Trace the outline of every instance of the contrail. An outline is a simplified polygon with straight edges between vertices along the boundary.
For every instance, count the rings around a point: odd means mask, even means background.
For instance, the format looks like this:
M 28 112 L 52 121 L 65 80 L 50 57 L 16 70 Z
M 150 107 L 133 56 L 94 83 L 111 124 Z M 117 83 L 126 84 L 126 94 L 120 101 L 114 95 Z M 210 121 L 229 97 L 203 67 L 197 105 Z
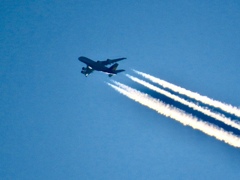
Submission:
M 186 100 L 168 92 L 149 83 L 143 80 L 137 78 L 130 75 L 126 74 L 127 77 L 136 82 L 148 88 L 164 95 L 187 106 L 205 114 L 228 125 L 229 125 L 240 130 L 240 124 L 228 118 L 221 114 L 212 112 L 208 109 L 202 107 Z
M 115 85 L 108 83 L 108 85 L 115 89 L 115 90 L 133 100 L 158 112 L 158 113 L 171 118 L 185 125 L 191 126 L 193 129 L 197 129 L 210 136 L 212 136 L 219 140 L 223 141 L 228 144 L 233 146 L 236 147 L 240 148 L 240 137 L 237 136 L 218 127 L 212 124 L 202 121 L 197 118 L 178 109 L 174 107 L 164 103 L 159 100 L 130 87 L 120 83 L 114 81 Z
M 220 108 L 222 110 L 226 112 L 234 115 L 238 117 L 240 117 L 240 109 L 236 107 L 229 104 L 226 104 L 216 100 L 214 100 L 206 96 L 203 96 L 195 92 L 190 91 L 183 88 L 175 85 L 168 82 L 152 76 L 148 74 L 135 70 L 133 70 L 133 71 L 147 79 L 151 80 L 151 81 L 169 89 L 173 90 L 173 91 L 187 96 L 201 102 L 205 104 L 207 104 L 216 108 Z

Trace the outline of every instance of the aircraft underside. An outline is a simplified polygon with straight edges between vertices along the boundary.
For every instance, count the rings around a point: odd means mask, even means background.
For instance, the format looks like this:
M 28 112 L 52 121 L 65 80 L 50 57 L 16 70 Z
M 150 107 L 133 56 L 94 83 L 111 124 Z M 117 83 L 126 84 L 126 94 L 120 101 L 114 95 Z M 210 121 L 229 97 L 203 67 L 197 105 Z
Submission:
M 82 56 L 78 58 L 79 60 L 87 65 L 86 67 L 82 67 L 82 69 L 81 73 L 85 75 L 86 77 L 94 71 L 94 70 L 99 71 L 106 73 L 110 77 L 118 73 L 125 71 L 126 70 L 117 70 L 118 64 L 119 63 L 115 63 L 121 60 L 126 59 L 127 58 L 123 58 L 113 59 L 112 60 L 108 59 L 105 61 L 96 61 L 96 62 L 90 59 L 83 56 Z M 109 64 L 114 64 L 110 67 L 107 67 L 107 65 L 111 65 Z

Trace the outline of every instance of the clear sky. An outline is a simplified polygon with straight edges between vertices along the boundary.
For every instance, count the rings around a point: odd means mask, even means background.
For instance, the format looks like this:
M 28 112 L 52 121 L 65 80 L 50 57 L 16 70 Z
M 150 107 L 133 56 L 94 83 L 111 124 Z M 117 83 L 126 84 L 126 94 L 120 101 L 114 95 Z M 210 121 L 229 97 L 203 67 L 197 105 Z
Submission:
M 40 1 L 27 1 L 1 0 L 0 5 L 0 57 L 0 179 L 240 179 L 240 150 L 166 117 L 162 116 L 116 92 L 105 83 L 111 80 L 106 74 L 95 72 L 87 78 L 81 74 L 81 69 L 84 65 L 76 59 L 83 55 L 95 60 L 104 60 L 108 58 L 128 57 L 119 64 L 129 74 L 136 75 L 131 69 L 142 71 L 204 95 L 239 107 L 240 78 L 240 2 L 236 0 L 211 1 L 145 0 L 138 1 L 126 0 L 118 1 L 96 0 Z M 143 91 L 147 90 L 131 81 L 122 73 L 111 78 Z

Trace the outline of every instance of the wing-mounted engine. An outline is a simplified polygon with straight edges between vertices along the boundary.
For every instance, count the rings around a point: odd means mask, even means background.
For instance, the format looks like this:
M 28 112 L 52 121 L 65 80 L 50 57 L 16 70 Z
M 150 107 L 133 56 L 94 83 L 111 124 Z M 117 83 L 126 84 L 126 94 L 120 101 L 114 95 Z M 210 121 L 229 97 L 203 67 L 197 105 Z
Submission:
M 82 69 L 81 73 L 85 75 L 87 77 L 90 73 L 94 72 L 93 71 L 92 67 L 88 66 L 85 68 L 86 67 L 82 67 Z

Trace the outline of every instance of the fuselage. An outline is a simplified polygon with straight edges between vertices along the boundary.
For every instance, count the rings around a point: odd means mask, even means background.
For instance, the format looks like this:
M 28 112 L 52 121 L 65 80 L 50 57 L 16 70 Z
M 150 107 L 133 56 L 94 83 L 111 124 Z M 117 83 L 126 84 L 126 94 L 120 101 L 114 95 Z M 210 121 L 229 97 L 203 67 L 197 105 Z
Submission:
M 90 59 L 83 56 L 82 56 L 78 58 L 79 60 L 80 61 L 84 63 L 88 66 L 95 70 L 100 71 L 108 72 L 106 71 L 110 70 L 100 62 L 96 61 L 98 62 L 96 62 Z

